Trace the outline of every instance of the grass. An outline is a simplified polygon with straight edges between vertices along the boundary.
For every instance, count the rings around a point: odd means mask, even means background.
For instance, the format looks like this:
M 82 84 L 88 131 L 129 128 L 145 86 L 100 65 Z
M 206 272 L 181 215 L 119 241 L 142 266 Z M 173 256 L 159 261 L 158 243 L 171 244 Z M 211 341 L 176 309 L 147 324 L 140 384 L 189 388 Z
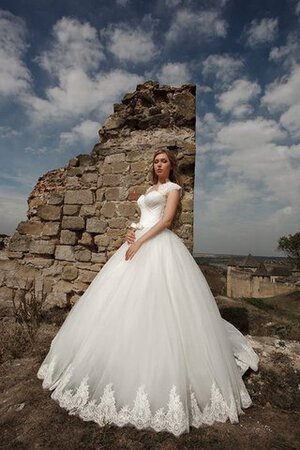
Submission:
M 265 311 L 275 310 L 274 306 L 264 303 L 263 299 L 259 298 L 254 298 L 244 297 L 241 299 L 251 304 L 256 307 Z

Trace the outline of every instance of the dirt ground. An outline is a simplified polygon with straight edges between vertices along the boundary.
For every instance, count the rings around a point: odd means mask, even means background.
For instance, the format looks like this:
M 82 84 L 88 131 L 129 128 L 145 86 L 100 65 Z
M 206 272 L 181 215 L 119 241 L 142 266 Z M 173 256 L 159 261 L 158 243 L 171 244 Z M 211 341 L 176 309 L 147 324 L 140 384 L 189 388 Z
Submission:
M 1 354 L 0 375 L 0 448 L 7 450 L 145 450 L 157 449 L 164 450 L 206 449 L 225 450 L 261 450 L 295 450 L 300 448 L 299 375 L 299 343 L 295 340 L 289 340 L 275 333 L 283 319 L 280 310 L 263 310 L 258 306 L 242 301 L 233 304 L 238 308 L 246 308 L 248 324 L 251 332 L 251 341 L 260 358 L 259 372 L 248 371 L 243 378 L 254 404 L 241 416 L 239 424 L 217 423 L 211 426 L 203 426 L 198 429 L 191 427 L 190 432 L 182 435 L 177 438 L 168 432 L 139 431 L 132 426 L 118 427 L 110 425 L 101 428 L 96 423 L 83 421 L 78 417 L 70 415 L 50 398 L 50 392 L 42 388 L 41 382 L 35 375 L 48 349 L 51 341 L 68 312 L 57 308 L 47 313 L 40 328 L 35 348 L 31 348 L 22 334 L 17 329 L 8 311 L 4 311 L 0 315 L 1 330 L 0 347 Z M 230 308 L 231 301 L 223 297 L 217 301 L 224 308 Z M 260 319 L 262 324 L 273 323 L 273 327 L 260 327 Z M 253 334 L 252 330 L 259 330 L 260 333 Z

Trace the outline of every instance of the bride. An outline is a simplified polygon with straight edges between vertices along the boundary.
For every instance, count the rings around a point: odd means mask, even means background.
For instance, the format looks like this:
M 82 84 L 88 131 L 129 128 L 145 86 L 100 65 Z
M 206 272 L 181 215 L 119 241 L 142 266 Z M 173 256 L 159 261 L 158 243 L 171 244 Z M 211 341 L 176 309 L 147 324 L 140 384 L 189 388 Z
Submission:
M 221 317 L 214 298 L 202 273 L 184 243 L 170 228 L 178 212 L 182 193 L 176 159 L 173 153 L 167 150 L 159 150 L 154 155 L 152 165 L 153 184 L 137 201 L 141 214 L 139 223 L 131 224 L 135 231 L 128 232 L 127 239 L 106 263 L 82 296 L 73 307 L 51 344 L 49 351 L 37 373 L 38 378 L 43 380 L 43 387 L 52 391 L 51 396 L 63 408 L 87 421 L 94 421 L 100 425 L 113 424 L 119 426 L 130 425 L 140 429 L 151 429 L 157 431 L 168 431 L 176 436 L 189 431 L 190 425 L 197 428 L 204 424 L 210 425 L 216 422 L 239 422 L 238 418 L 252 403 L 242 378 L 248 367 L 257 371 L 259 359 L 247 339 L 231 324 Z

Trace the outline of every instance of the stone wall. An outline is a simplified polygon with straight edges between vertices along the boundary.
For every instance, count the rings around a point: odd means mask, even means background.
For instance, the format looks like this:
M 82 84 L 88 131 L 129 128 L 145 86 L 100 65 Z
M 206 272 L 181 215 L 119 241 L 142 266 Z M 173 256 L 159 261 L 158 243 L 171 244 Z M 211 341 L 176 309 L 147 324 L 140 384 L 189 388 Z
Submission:
M 192 251 L 193 241 L 193 210 L 195 151 L 195 85 L 186 85 L 177 88 L 166 86 L 160 86 L 157 82 L 150 81 L 138 86 L 135 92 L 125 95 L 121 103 L 113 105 L 114 112 L 105 122 L 99 132 L 101 142 L 95 145 L 90 155 L 77 155 L 64 167 L 48 172 L 39 179 L 28 200 L 28 220 L 20 223 L 10 241 L 6 252 L 7 260 L 1 274 L 1 260 L 0 264 L 0 301 L 10 288 L 11 296 L 20 283 L 20 279 L 27 276 L 24 268 L 31 268 L 43 281 L 47 291 L 47 305 L 74 303 L 85 290 L 106 261 L 124 241 L 129 223 L 138 219 L 139 215 L 136 199 L 150 184 L 151 176 L 150 172 L 152 157 L 157 149 L 169 149 L 176 152 L 182 175 L 183 186 L 182 211 L 179 223 L 174 230 L 184 241 L 188 248 Z M 14 261 L 14 276 L 9 269 L 9 261 Z M 6 280 L 10 271 L 9 287 Z
M 252 273 L 241 271 L 228 267 L 227 272 L 227 296 L 233 298 L 244 298 L 242 297 L 251 298 L 251 297 L 258 298 L 264 298 L 291 293 L 300 290 L 294 284 L 284 284 L 276 282 L 271 282 L 270 278 L 266 277 L 258 276 L 251 277 Z

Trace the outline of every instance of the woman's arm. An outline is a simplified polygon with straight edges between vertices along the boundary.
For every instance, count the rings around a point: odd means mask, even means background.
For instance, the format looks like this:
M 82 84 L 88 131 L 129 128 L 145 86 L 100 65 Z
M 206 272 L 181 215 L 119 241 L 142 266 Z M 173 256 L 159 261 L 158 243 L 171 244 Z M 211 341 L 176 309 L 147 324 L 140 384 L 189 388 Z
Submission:
M 167 201 L 164 213 L 162 219 L 158 222 L 139 238 L 132 244 L 130 246 L 127 251 L 125 255 L 125 260 L 131 259 L 138 250 L 143 243 L 149 239 L 153 237 L 165 229 L 170 227 L 175 216 L 179 202 L 180 196 L 180 190 L 173 189 L 168 193 Z

